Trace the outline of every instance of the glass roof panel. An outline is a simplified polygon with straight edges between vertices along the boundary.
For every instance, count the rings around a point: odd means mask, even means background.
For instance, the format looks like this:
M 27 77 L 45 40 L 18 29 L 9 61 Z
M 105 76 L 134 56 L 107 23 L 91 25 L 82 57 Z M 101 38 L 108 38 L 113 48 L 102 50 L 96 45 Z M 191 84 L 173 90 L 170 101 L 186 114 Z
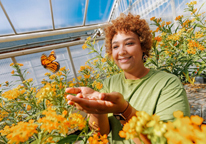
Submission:
M 4 7 L 13 25 L 17 32 L 18 33 L 41 30 L 52 29 L 52 24 L 50 7 L 49 0 L 17 0 L 19 1 L 13 0 L 1 0 Z
M 92 24 L 99 23 L 107 22 L 112 8 L 113 4 L 115 0 L 89 0 L 88 8 L 87 12 L 86 25 Z
M 5 15 L 1 7 L 0 8 L 0 35 L 13 34 L 14 34 L 14 32 Z
M 86 0 L 69 0 L 71 1 L 65 0 L 52 0 L 52 4 L 54 19 L 55 28 L 71 27 L 76 26 L 81 26 L 83 23 L 85 7 L 85 4 Z

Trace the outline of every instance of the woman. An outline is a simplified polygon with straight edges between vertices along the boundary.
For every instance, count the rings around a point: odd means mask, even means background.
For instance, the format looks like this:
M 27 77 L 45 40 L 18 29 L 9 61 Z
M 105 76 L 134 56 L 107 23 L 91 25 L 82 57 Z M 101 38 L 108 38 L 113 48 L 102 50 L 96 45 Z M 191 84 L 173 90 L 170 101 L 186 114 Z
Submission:
M 75 104 L 76 108 L 84 111 L 90 115 L 90 119 L 89 122 L 91 127 L 96 128 L 100 128 L 100 134 L 111 134 L 112 139 L 111 143 L 141 143 L 138 138 L 131 140 L 124 140 L 119 137 L 118 132 L 122 129 L 122 125 L 135 115 L 136 111 L 146 111 L 149 115 L 155 114 L 159 115 L 161 120 L 166 121 L 174 119 L 173 112 L 179 110 L 183 112 L 185 116 L 190 116 L 189 106 L 185 91 L 182 84 L 178 78 L 174 75 L 164 72 L 152 69 L 149 69 L 144 66 L 145 57 L 149 55 L 152 43 L 152 38 L 149 27 L 145 20 L 140 18 L 140 16 L 133 16 L 130 12 L 127 16 L 122 14 L 115 20 L 105 28 L 105 42 L 106 52 L 113 58 L 115 62 L 124 72 L 113 76 L 109 78 L 105 79 L 101 93 L 85 87 L 73 88 L 67 88 L 66 92 L 78 95 L 76 97 L 71 95 L 67 96 L 69 104 Z M 145 135 L 140 135 L 144 143 L 150 143 L 150 142 Z

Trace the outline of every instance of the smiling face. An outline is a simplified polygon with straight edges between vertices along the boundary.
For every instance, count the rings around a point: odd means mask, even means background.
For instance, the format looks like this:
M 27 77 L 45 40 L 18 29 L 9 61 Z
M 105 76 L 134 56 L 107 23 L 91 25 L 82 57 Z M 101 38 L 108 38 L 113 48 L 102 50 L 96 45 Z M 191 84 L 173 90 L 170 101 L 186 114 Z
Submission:
M 112 42 L 112 56 L 116 64 L 122 69 L 126 72 L 131 73 L 135 73 L 139 69 L 144 68 L 144 65 L 142 59 L 143 51 L 142 51 L 138 35 L 132 32 L 124 33 L 126 32 L 119 32 L 113 37 Z

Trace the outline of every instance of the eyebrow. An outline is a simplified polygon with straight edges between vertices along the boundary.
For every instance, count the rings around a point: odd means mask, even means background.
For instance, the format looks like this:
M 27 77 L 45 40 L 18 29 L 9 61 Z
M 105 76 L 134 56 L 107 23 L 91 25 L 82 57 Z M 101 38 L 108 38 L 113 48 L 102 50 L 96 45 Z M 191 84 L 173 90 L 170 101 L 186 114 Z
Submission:
M 131 39 L 136 40 L 133 38 L 127 38 L 122 41 L 125 41 L 130 40 Z M 115 41 L 113 42 L 111 43 L 113 44 L 117 43 L 119 42 Z

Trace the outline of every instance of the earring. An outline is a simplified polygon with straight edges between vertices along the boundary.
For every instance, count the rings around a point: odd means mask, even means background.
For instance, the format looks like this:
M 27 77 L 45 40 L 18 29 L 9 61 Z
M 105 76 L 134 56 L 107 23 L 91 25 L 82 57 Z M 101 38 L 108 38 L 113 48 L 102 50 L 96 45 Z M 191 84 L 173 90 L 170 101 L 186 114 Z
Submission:
M 143 51 L 143 55 L 142 58 L 143 62 L 146 62 L 147 58 L 147 56 Z

